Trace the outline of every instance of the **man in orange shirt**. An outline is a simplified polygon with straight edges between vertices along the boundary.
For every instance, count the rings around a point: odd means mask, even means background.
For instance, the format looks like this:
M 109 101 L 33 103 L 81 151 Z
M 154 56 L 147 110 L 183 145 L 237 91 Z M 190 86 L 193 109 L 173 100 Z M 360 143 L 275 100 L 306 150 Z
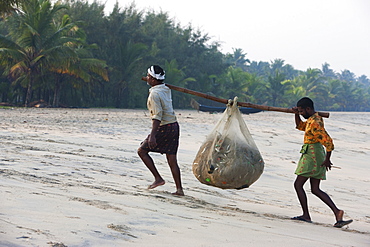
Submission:
M 297 102 L 297 107 L 294 106 L 296 127 L 298 130 L 305 131 L 304 138 L 304 144 L 301 150 L 302 154 L 295 172 L 297 176 L 294 185 L 297 195 L 303 211 L 303 215 L 294 217 L 291 219 L 308 222 L 312 222 L 309 212 L 308 207 L 307 197 L 303 187 L 309 178 L 310 180 L 311 190 L 313 194 L 320 198 L 322 201 L 330 207 L 334 214 L 336 219 L 334 226 L 340 228 L 352 222 L 352 220 L 343 221 L 344 211 L 337 208 L 335 204 L 327 194 L 320 189 L 320 181 L 326 179 L 326 171 L 331 170 L 332 164 L 330 159 L 332 151 L 334 147 L 332 139 L 325 130 L 322 118 L 315 110 L 313 101 L 305 96 Z M 307 121 L 303 122 L 300 116 L 301 114 Z M 324 146 L 326 150 L 325 153 Z

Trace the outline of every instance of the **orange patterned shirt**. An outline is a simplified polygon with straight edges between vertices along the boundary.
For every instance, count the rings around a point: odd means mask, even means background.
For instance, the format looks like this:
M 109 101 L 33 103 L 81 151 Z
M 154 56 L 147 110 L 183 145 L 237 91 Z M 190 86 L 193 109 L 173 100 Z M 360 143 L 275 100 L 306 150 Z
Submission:
M 299 130 L 305 131 L 304 140 L 304 144 L 309 144 L 318 143 L 318 142 L 325 146 L 327 152 L 334 150 L 334 146 L 332 138 L 329 135 L 326 131 L 324 127 L 324 123 L 321 116 L 319 116 L 317 112 L 315 114 L 308 118 L 306 122 L 301 121 L 297 128 Z

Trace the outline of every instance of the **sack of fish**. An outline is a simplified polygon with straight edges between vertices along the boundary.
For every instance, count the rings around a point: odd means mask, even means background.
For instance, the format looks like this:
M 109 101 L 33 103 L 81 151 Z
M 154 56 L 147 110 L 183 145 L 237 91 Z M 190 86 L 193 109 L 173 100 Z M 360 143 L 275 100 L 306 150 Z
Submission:
M 237 105 L 237 96 L 233 101 L 229 99 L 229 103 L 221 118 L 200 148 L 193 163 L 192 169 L 193 173 L 200 182 L 204 184 L 213 186 L 224 189 L 240 189 L 247 188 L 257 180 L 263 172 L 264 166 L 264 161 L 242 117 Z

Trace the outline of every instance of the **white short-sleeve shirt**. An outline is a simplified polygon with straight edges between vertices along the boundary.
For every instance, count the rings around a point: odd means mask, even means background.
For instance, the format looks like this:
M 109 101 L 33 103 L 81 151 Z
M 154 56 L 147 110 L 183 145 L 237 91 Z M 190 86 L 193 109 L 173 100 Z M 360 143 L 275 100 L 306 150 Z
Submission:
M 171 90 L 164 84 L 161 84 L 154 86 L 149 89 L 149 94 L 147 102 L 147 106 L 150 112 L 150 116 L 153 121 L 155 119 L 161 121 L 160 125 L 164 125 L 172 123 L 177 122 L 177 119 L 172 105 Z

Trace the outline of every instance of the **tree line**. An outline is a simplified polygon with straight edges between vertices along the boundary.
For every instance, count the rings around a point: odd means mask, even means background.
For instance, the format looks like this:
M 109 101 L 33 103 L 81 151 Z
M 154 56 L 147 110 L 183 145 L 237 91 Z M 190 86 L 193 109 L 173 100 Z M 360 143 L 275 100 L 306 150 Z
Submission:
M 53 107 L 94 107 L 145 108 L 148 86 L 141 79 L 150 65 L 157 64 L 166 70 L 166 82 L 178 86 L 224 98 L 233 98 L 238 95 L 240 101 L 291 108 L 300 97 L 309 96 L 324 110 L 353 111 L 370 111 L 370 80 L 365 75 L 357 76 L 349 70 L 335 72 L 328 63 L 324 63 L 321 68 L 309 68 L 305 71 L 297 70 L 280 58 L 269 62 L 248 60 L 246 52 L 239 48 L 233 49 L 232 53 L 223 54 L 220 50 L 220 43 L 213 41 L 210 36 L 189 25 L 183 26 L 170 18 L 167 12 L 144 11 L 137 9 L 134 3 L 122 9 L 117 3 L 109 15 L 104 14 L 104 4 L 97 2 L 90 3 L 80 0 L 66 0 L 53 3 L 49 0 L 4 0 L 1 7 L 2 15 L 0 23 L 0 102 L 8 102 L 9 104 L 30 106 L 33 101 L 43 100 Z M 175 108 L 189 108 L 193 96 L 178 92 L 173 92 L 173 103 Z M 201 103 L 205 100 L 197 98 Z

